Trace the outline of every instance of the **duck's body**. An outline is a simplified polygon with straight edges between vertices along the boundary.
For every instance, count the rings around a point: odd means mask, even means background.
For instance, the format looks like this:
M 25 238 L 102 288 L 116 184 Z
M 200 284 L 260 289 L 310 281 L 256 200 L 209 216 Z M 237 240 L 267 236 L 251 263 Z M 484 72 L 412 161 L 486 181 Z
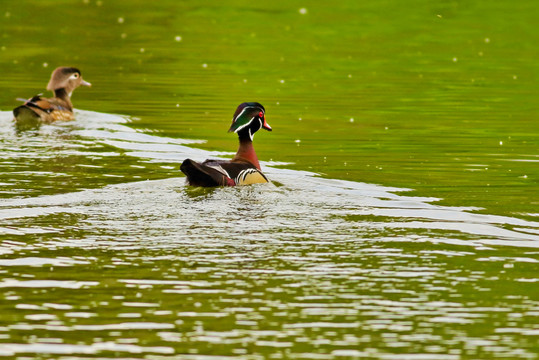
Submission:
M 61 97 L 45 98 L 39 95 L 36 95 L 30 99 L 26 100 L 24 104 L 18 107 L 13 110 L 14 116 L 17 121 L 36 119 L 46 123 L 51 123 L 55 121 L 65 121 L 74 120 L 73 108 L 69 98 L 66 99 Z
M 24 104 L 18 107 L 13 110 L 14 118 L 17 123 L 43 122 L 50 123 L 57 121 L 65 121 L 74 120 L 73 107 L 71 100 L 71 95 L 74 89 L 81 85 L 86 86 L 91 86 L 91 84 L 83 80 L 79 70 L 71 67 L 60 67 L 55 69 L 47 86 L 47 90 L 53 91 L 55 97 L 47 98 L 37 95 L 25 101 Z
M 195 161 L 187 158 L 182 164 L 180 168 L 187 176 L 188 185 L 206 187 L 246 185 L 257 183 L 266 183 L 269 181 L 262 172 L 250 163 L 246 162 L 219 160 L 212 160 L 208 159 L 201 163 Z
M 228 132 L 237 132 L 240 143 L 239 148 L 235 156 L 232 160 L 216 160 L 210 159 L 200 163 L 190 159 L 186 159 L 182 164 L 180 168 L 182 172 L 186 174 L 188 185 L 207 187 L 245 185 L 257 183 L 267 183 L 268 179 L 261 171 L 260 165 L 253 146 L 253 137 L 255 132 L 262 128 L 271 131 L 271 127 L 267 123 L 265 119 L 265 109 L 260 103 L 243 103 L 237 109 L 234 115 L 232 124 Z

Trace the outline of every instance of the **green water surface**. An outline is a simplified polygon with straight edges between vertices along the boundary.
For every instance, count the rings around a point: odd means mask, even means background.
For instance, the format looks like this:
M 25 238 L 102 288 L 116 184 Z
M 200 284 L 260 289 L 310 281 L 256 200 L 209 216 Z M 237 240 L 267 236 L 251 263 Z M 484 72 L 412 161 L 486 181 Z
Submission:
M 0 108 L 2 112 L 0 147 L 0 357 L 19 359 L 258 359 L 537 359 L 539 355 L 538 219 L 539 209 L 539 38 L 537 1 L 276 1 L 266 2 L 226 1 L 2 0 L 0 7 Z M 185 188 L 177 157 L 167 161 L 167 146 L 154 146 L 157 138 L 203 140 L 186 146 L 210 151 L 235 152 L 237 137 L 226 132 L 236 106 L 245 100 L 263 103 L 272 132 L 257 132 L 254 145 L 260 159 L 283 169 L 311 171 L 326 179 L 348 180 L 354 183 L 310 182 L 310 178 L 272 170 L 276 186 L 204 191 Z M 7 113 L 18 101 L 44 91 L 52 69 L 59 66 L 76 66 L 93 86 L 74 91 L 74 107 L 87 111 L 75 125 L 45 126 L 37 132 L 16 133 Z M 119 145 L 107 137 L 115 131 L 128 134 L 133 144 Z M 125 114 L 108 123 L 95 114 Z M 392 195 L 408 188 L 407 197 Z
M 244 101 L 259 101 L 267 107 L 268 121 L 276 131 L 256 137 L 256 145 L 260 158 L 293 163 L 292 168 L 313 170 L 326 176 L 416 189 L 422 194 L 444 198 L 446 203 L 484 207 L 491 213 L 524 215 L 537 212 L 538 175 L 539 91 L 537 86 L 539 33 L 534 20 L 539 6 L 533 2 L 474 2 L 380 1 L 375 3 L 352 1 L 331 5 L 321 2 L 278 2 L 256 5 L 244 2 L 124 1 L 3 2 L 1 33 L 3 95 L 0 104 L 5 111 L 15 106 L 15 97 L 28 97 L 43 90 L 52 67 L 60 65 L 76 65 L 95 86 L 75 92 L 74 105 L 83 109 L 132 115 L 139 118 L 132 126 L 169 136 L 209 140 L 203 148 L 234 151 L 236 139 L 225 132 L 236 105 Z M 28 13 L 42 13 L 47 15 L 29 20 Z

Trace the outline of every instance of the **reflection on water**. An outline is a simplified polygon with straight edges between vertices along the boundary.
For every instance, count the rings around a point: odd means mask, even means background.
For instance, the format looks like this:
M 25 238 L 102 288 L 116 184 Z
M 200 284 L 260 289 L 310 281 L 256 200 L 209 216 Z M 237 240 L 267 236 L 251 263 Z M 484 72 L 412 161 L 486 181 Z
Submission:
M 273 183 L 239 188 L 188 189 L 177 167 L 182 159 L 223 155 L 189 147 L 194 141 L 159 137 L 132 130 L 121 116 L 79 111 L 76 123 L 42 127 L 34 133 L 15 134 L 8 112 L 1 112 L 2 152 L 2 188 L 6 195 L 0 206 L 0 286 L 2 293 L 0 328 L 0 355 L 5 357 L 75 359 L 93 358 L 166 359 L 207 359 L 214 358 L 253 359 L 280 358 L 338 359 L 343 358 L 384 359 L 537 358 L 539 300 L 537 296 L 539 222 L 510 217 L 474 213 L 475 208 L 439 206 L 434 198 L 407 196 L 405 189 L 316 177 L 313 173 L 283 169 L 279 163 L 262 163 Z

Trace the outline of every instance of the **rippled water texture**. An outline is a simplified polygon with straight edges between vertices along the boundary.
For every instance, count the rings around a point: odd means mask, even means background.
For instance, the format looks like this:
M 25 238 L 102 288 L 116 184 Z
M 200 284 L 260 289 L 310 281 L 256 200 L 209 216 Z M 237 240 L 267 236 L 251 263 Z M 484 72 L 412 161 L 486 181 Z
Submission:
M 159 360 L 196 359 L 378 359 L 382 360 L 539 359 L 539 166 L 537 6 L 534 2 L 450 2 L 344 1 L 340 4 L 280 1 L 257 5 L 231 0 L 215 3 L 187 1 L 25 1 L 5 0 L 0 8 L 0 87 L 0 334 L 0 358 L 78 360 L 94 359 Z M 256 133 L 255 144 L 263 169 L 273 183 L 234 188 L 202 189 L 187 187 L 178 166 L 184 158 L 232 157 L 237 145 L 236 136 L 226 133 L 234 108 L 244 100 L 264 103 L 273 131 Z M 17 131 L 10 110 L 17 105 L 16 99 L 43 91 L 52 68 L 61 65 L 77 66 L 94 87 L 75 90 L 76 121 Z
M 0 328 L 3 337 L 0 353 L 6 356 L 48 356 L 61 358 L 68 353 L 78 358 L 99 354 L 100 358 L 167 358 L 182 354 L 179 358 L 205 358 L 214 355 L 238 358 L 401 358 L 403 353 L 414 359 L 457 359 L 463 356 L 476 357 L 535 358 L 537 351 L 539 300 L 529 289 L 536 288 L 538 267 L 539 223 L 508 217 L 472 213 L 474 209 L 433 205 L 436 199 L 407 196 L 404 189 L 316 177 L 313 173 L 282 169 L 262 163 L 274 184 L 206 190 L 185 187 L 183 177 L 127 182 L 60 194 L 18 197 L 2 202 L 1 216 L 3 313 Z M 34 157 L 48 158 L 52 148 L 57 156 L 82 155 L 88 159 L 126 155 L 129 166 L 175 168 L 184 157 L 203 158 L 217 154 L 189 148 L 181 141 L 134 132 L 128 125 L 129 118 L 80 111 L 76 123 L 42 127 L 32 142 L 15 134 L 8 113 L 2 113 L 3 137 L 7 148 L 30 147 Z

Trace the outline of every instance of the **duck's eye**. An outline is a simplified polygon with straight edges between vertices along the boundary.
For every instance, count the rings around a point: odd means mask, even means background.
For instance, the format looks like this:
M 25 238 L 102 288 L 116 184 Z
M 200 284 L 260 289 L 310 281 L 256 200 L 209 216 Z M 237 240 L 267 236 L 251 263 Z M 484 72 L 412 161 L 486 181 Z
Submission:
M 76 79 L 80 76 L 79 75 L 78 73 L 74 73 L 72 76 L 72 78 Z
M 258 116 L 261 118 L 263 118 L 264 117 L 264 113 L 263 112 L 259 112 Z

